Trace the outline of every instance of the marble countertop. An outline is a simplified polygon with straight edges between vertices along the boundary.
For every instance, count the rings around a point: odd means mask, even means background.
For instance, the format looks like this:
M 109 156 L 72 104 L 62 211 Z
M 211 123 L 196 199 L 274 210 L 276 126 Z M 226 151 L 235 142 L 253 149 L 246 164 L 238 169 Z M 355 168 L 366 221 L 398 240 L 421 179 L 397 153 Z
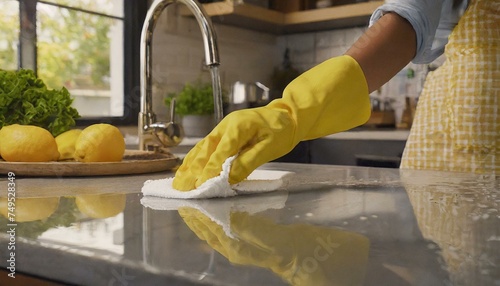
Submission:
M 352 130 L 338 133 L 326 136 L 318 139 L 326 139 L 349 140 L 371 140 L 406 141 L 410 133 L 410 130 Z M 184 138 L 180 145 L 181 146 L 193 146 L 203 138 Z
M 352 131 L 348 131 L 326 136 L 322 139 L 330 139 L 351 140 L 372 140 L 407 141 L 410 131 L 408 130 L 354 130 Z
M 281 190 L 269 194 L 237 196 L 233 198 L 191 201 L 176 209 L 164 210 L 172 203 L 167 199 L 155 199 L 152 205 L 143 200 L 140 190 L 145 180 L 173 176 L 170 172 L 140 175 L 85 178 L 15 178 L 17 221 L 14 226 L 0 215 L 0 265 L 9 272 L 10 258 L 15 256 L 14 271 L 74 285 L 500 285 L 500 180 L 494 176 L 468 174 L 322 165 L 268 163 L 260 169 L 292 171 Z M 0 206 L 5 216 L 7 175 L 0 178 Z M 229 228 L 225 229 L 215 221 L 227 221 Z M 15 249 L 8 250 L 14 240 Z

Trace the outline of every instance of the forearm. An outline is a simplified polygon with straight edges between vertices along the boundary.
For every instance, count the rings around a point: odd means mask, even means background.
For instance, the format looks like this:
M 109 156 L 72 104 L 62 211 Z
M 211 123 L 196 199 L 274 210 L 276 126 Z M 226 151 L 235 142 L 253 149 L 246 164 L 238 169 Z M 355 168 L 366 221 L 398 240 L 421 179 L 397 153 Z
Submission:
M 416 51 L 416 34 L 411 24 L 400 16 L 394 13 L 388 13 L 382 17 L 359 38 L 346 53 L 357 61 L 363 71 L 367 81 L 369 91 L 371 92 L 379 88 L 388 81 L 414 58 Z

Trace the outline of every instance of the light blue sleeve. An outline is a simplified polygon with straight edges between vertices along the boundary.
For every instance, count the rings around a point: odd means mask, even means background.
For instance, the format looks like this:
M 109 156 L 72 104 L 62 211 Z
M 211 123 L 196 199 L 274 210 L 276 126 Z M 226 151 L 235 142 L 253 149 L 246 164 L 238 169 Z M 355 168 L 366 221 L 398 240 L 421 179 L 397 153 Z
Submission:
M 370 21 L 371 26 L 386 13 L 390 12 L 394 12 L 409 21 L 416 33 L 417 40 L 416 55 L 412 61 L 417 64 L 430 63 L 443 53 L 449 35 L 459 19 L 458 13 L 451 13 L 453 1 L 447 0 L 395 0 L 388 1 L 377 9 L 372 15 Z

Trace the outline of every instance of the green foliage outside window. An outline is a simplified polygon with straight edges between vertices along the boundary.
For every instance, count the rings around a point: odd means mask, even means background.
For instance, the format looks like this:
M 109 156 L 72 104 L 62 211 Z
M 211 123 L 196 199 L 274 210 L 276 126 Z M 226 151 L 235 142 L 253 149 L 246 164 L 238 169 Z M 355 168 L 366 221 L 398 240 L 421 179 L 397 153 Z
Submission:
M 19 30 L 19 15 L 18 11 L 19 9 L 19 5 L 17 1 L 8 1 L 0 3 L 0 35 L 2 35 L 0 38 L 0 69 L 9 70 L 13 70 L 17 68 L 17 46 Z
M 44 13 L 40 8 L 38 15 L 39 28 L 38 49 L 38 64 L 39 76 L 46 82 L 47 86 L 54 88 L 64 86 L 70 89 L 109 89 L 110 65 L 110 41 L 108 36 L 111 26 L 115 20 L 103 17 L 67 9 L 51 7 L 44 7 L 49 9 Z M 84 1 L 89 5 L 86 9 L 95 11 L 96 1 Z M 67 5 L 74 5 L 73 1 L 68 1 Z
M 64 86 L 70 89 L 96 89 L 105 90 L 109 89 L 110 68 L 110 32 L 115 20 L 111 18 L 95 15 L 73 10 L 37 3 L 37 45 L 38 75 L 46 84 L 50 88 L 60 88 Z M 19 34 L 19 17 L 17 1 L 8 1 L 0 4 L 0 11 L 0 32 L 2 36 L 0 40 L 0 69 L 7 70 L 17 69 L 17 46 Z M 57 0 L 59 4 L 71 6 L 83 7 L 87 10 L 94 11 L 99 10 L 99 6 L 110 5 L 111 0 Z

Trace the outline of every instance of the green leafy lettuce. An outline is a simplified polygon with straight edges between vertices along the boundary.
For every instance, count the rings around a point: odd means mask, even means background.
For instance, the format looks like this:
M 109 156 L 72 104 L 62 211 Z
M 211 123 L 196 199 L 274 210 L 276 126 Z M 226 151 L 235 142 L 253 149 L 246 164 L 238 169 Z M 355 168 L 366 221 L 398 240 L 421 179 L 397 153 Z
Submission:
M 78 111 L 71 106 L 73 100 L 65 87 L 59 90 L 48 89 L 42 80 L 36 77 L 33 70 L 21 69 L 17 71 L 10 71 L 0 70 L 0 128 L 4 126 L 13 124 L 30 125 L 35 125 L 46 129 L 56 136 L 68 130 L 76 124 L 75 119 L 79 117 Z

